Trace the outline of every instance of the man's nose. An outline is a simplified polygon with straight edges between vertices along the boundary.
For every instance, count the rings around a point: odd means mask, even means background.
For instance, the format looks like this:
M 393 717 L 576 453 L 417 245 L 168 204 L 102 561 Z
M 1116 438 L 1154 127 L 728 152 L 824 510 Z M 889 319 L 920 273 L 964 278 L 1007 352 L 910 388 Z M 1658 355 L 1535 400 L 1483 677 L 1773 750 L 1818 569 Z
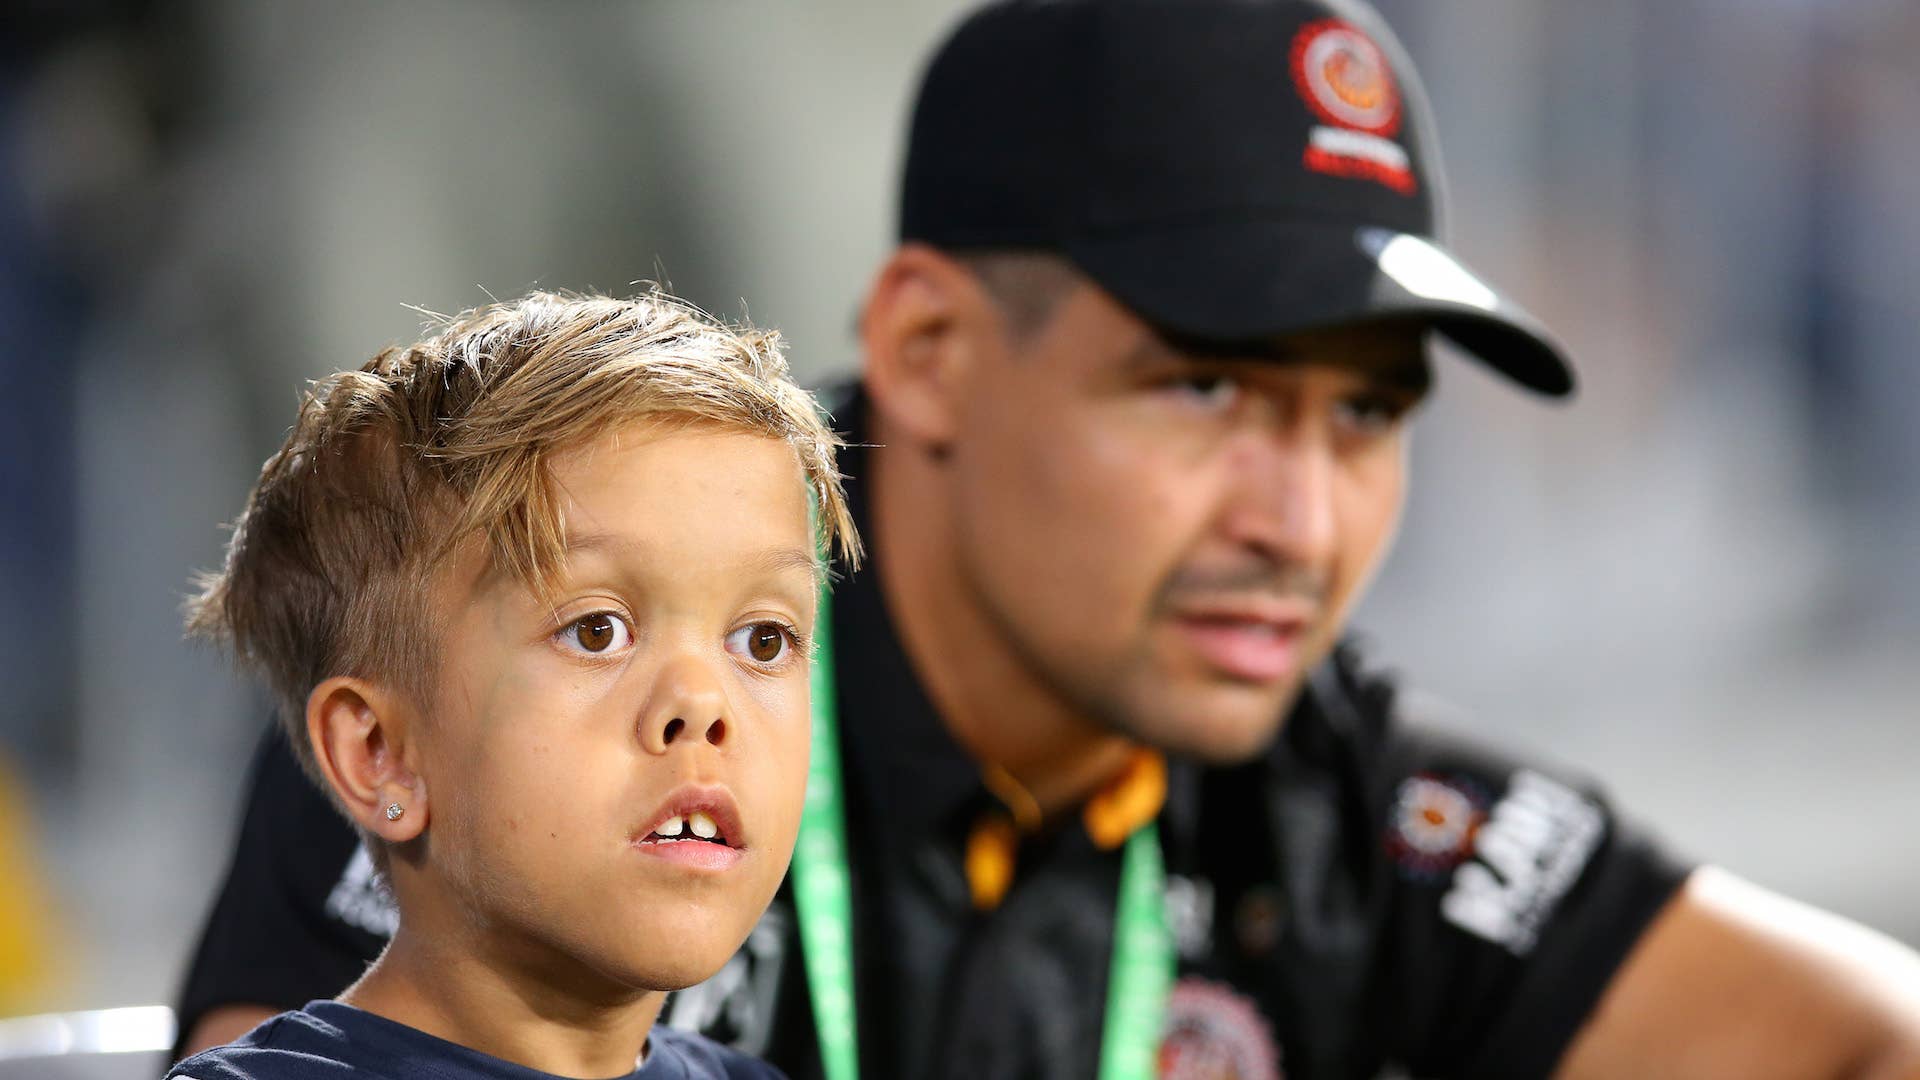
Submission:
M 1260 550 L 1280 562 L 1322 567 L 1335 553 L 1338 530 L 1336 508 L 1338 465 L 1328 425 L 1297 421 L 1247 435 L 1234 449 L 1235 492 L 1225 520 L 1225 530 L 1232 540 Z
M 643 748 L 654 754 L 665 754 L 673 746 L 696 742 L 724 747 L 729 736 L 730 707 L 720 675 L 706 659 L 691 655 L 681 655 L 669 660 L 658 672 L 639 719 L 637 734 Z

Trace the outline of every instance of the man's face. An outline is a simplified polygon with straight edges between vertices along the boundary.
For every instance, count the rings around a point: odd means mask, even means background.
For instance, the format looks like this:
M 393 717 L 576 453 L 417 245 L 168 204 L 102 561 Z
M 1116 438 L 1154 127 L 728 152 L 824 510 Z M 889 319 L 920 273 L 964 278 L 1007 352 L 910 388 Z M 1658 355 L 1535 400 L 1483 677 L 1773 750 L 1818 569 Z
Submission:
M 479 948 L 567 985 L 654 990 L 689 986 L 718 970 L 756 923 L 788 868 L 802 804 L 809 738 L 807 637 L 814 623 L 816 582 L 808 504 L 796 457 L 784 441 L 704 427 L 662 428 L 642 423 L 625 426 L 553 463 L 570 553 L 544 601 L 508 575 L 480 572 L 471 558 L 443 637 L 435 711 L 424 723 L 421 771 L 432 806 L 424 868 L 429 887 L 445 890 Z
M 982 352 L 977 378 L 969 379 L 949 463 L 954 478 L 961 573 L 998 629 L 1041 680 L 1100 723 L 1154 745 L 1218 762 L 1245 759 L 1270 743 L 1311 666 L 1327 656 L 1351 607 L 1387 549 L 1403 501 L 1406 415 L 1426 390 L 1427 373 L 1419 330 L 1394 325 L 1289 337 L 1268 357 L 1201 357 L 1171 346 L 1100 290 L 1082 286 L 1064 298 L 1050 320 L 1028 338 Z

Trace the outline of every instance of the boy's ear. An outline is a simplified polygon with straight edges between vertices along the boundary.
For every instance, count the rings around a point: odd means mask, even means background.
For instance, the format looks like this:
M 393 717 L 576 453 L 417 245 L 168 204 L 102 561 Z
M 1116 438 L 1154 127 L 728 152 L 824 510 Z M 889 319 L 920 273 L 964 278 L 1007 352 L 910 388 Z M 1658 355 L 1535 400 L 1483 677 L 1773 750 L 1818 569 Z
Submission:
M 307 734 L 320 770 L 341 804 L 364 831 L 396 846 L 416 838 L 423 833 L 430 817 L 426 784 L 414 769 L 409 736 L 417 733 L 408 726 L 416 715 L 401 696 L 357 678 L 337 676 L 318 684 L 309 696 L 306 709 Z M 392 805 L 401 808 L 398 815 L 388 816 Z
M 869 290 L 859 323 L 864 355 L 863 381 L 870 400 L 896 434 L 938 451 L 955 437 L 971 380 L 980 376 L 988 350 L 1005 348 L 1001 315 L 972 273 L 960 263 L 928 245 L 911 243 L 900 246 L 880 269 Z

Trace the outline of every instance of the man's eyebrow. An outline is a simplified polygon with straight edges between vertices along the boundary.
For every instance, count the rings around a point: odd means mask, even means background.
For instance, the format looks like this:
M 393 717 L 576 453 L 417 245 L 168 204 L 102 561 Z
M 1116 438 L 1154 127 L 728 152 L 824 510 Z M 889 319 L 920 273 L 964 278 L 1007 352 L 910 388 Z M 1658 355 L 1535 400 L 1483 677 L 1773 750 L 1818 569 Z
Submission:
M 1158 332 L 1148 329 L 1122 357 L 1122 366 L 1129 370 L 1149 368 L 1183 358 L 1182 353 L 1173 347 Z
M 1426 395 L 1432 388 L 1433 378 L 1431 364 L 1423 351 L 1415 351 L 1381 359 L 1377 362 L 1354 364 L 1356 372 L 1382 388 L 1417 397 Z
M 1228 342 L 1190 337 L 1150 325 L 1136 342 L 1123 354 L 1121 364 L 1128 369 L 1152 369 L 1172 363 L 1194 365 L 1263 366 L 1285 358 L 1272 344 L 1266 341 Z
M 1205 368 L 1243 368 L 1256 370 L 1270 366 L 1326 362 L 1326 354 L 1311 349 L 1271 342 L 1233 344 L 1181 340 L 1154 330 L 1144 335 L 1122 356 L 1122 366 L 1129 371 L 1150 370 L 1172 363 Z M 1417 397 L 1425 395 L 1432 387 L 1432 372 L 1425 348 L 1416 343 L 1411 348 L 1362 348 L 1346 354 L 1336 366 L 1343 366 L 1380 388 Z

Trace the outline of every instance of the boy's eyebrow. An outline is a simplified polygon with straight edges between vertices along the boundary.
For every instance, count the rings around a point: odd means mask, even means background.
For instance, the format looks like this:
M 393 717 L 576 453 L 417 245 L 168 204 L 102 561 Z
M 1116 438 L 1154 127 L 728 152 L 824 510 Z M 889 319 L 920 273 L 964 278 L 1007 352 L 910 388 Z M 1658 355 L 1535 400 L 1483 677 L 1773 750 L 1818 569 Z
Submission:
M 801 569 L 817 581 L 825 580 L 826 568 L 820 559 L 804 549 L 796 547 L 775 547 L 764 550 L 755 561 L 758 567 L 774 574 L 791 569 Z M 645 545 L 626 537 L 607 533 L 579 533 L 568 535 L 563 550 L 569 555 L 581 552 L 622 550 L 645 554 Z
M 561 547 L 564 555 L 571 556 L 582 553 L 617 551 L 631 551 L 638 552 L 643 547 L 632 539 L 609 533 L 577 533 L 568 531 Z
M 784 547 L 767 550 L 762 556 L 760 561 L 764 568 L 775 573 L 791 569 L 802 569 L 817 581 L 824 580 L 826 569 L 822 561 L 813 554 L 800 548 Z

